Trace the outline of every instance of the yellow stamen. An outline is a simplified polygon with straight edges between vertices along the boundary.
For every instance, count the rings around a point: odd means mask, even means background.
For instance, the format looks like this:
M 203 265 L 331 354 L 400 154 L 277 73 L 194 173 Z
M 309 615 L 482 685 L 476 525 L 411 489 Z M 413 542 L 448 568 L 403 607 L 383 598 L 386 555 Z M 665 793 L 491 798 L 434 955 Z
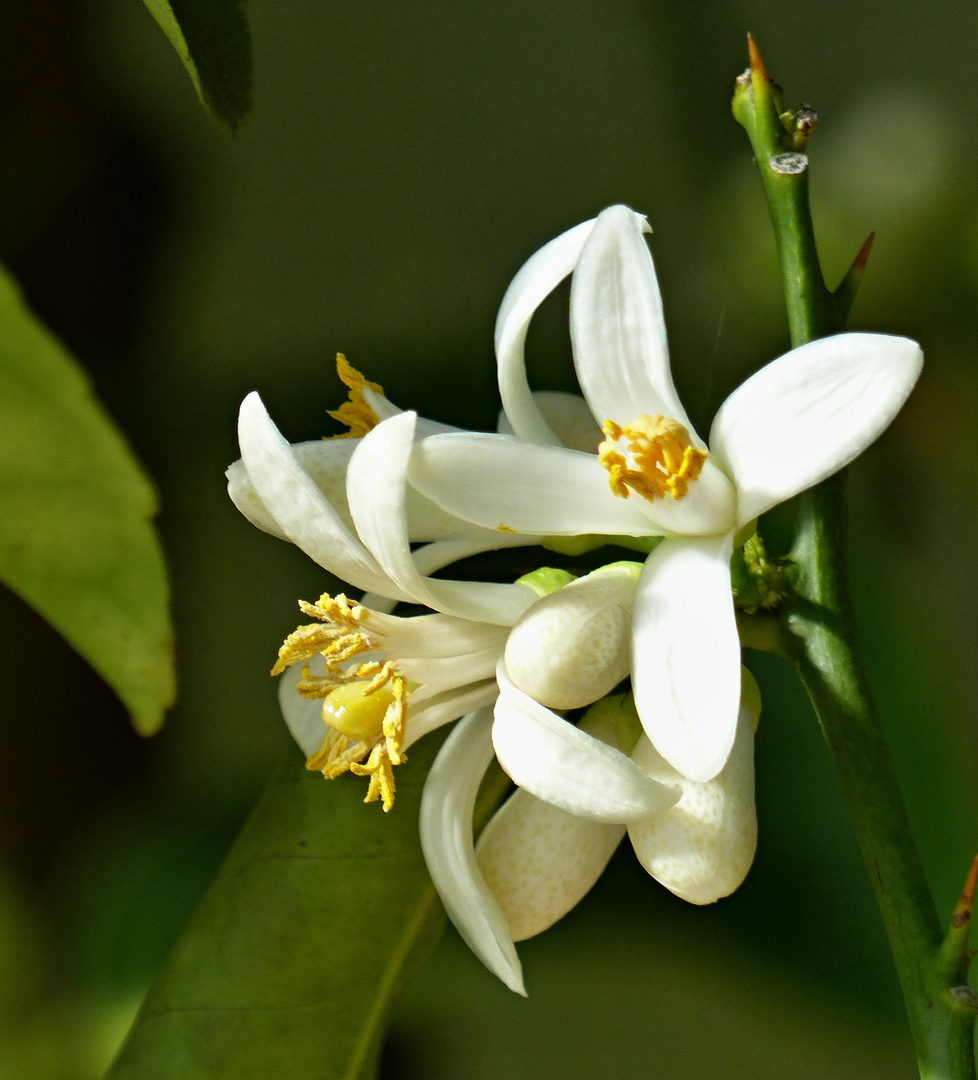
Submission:
M 657 415 L 642 414 L 629 425 L 621 426 L 609 419 L 602 427 L 606 438 L 598 447 L 599 463 L 608 471 L 611 490 L 617 496 L 625 498 L 633 491 L 649 501 L 669 495 L 675 500 L 686 496 L 690 482 L 698 477 L 708 455 L 692 445 L 689 431 L 676 420 Z M 627 456 L 618 449 L 618 442 L 625 439 Z
M 393 767 L 407 760 L 402 751 L 407 717 L 407 698 L 413 686 L 397 671 L 393 660 L 366 659 L 359 663 L 349 663 L 357 656 L 380 652 L 380 644 L 365 627 L 371 612 L 343 596 L 323 594 L 315 604 L 299 601 L 302 612 L 321 621 L 298 628 L 285 639 L 272 673 L 277 675 L 293 664 L 321 656 L 325 661 L 325 674 L 312 674 L 307 664 L 295 689 L 303 697 L 322 700 L 322 718 L 328 730 L 318 750 L 308 758 L 305 766 L 331 780 L 347 771 L 370 778 L 365 802 L 382 801 L 385 812 L 393 806 L 395 790 Z
M 377 426 L 380 420 L 364 396 L 364 389 L 380 394 L 385 393 L 379 384 L 369 381 L 357 370 L 350 365 L 342 353 L 336 356 L 337 374 L 349 391 L 349 400 L 335 410 L 328 411 L 329 416 L 348 427 L 349 431 L 329 438 L 352 438 L 361 437 Z

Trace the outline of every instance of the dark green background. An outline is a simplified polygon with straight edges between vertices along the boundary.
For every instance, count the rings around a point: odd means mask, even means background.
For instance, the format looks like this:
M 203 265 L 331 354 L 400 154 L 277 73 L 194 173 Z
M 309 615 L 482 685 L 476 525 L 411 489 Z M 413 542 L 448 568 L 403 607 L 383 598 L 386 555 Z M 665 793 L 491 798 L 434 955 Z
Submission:
M 147 744 L 129 732 L 122 707 L 48 627 L 9 594 L 0 595 L 0 850 L 0 1076 L 93 1080 L 111 1053 L 141 993 L 286 742 L 268 669 L 279 641 L 296 623 L 295 601 L 330 584 L 300 553 L 251 529 L 225 498 L 222 471 L 235 452 L 234 419 L 240 397 L 256 388 L 293 441 L 334 430 L 324 413 L 343 397 L 331 361 L 339 349 L 403 406 L 471 427 L 495 424 L 491 327 L 501 294 L 520 263 L 547 238 L 616 201 L 649 214 L 679 386 L 700 428 L 740 378 L 787 347 L 773 244 L 746 139 L 728 114 L 733 77 L 746 65 L 744 31 L 752 30 L 791 103 L 812 102 L 824 119 L 811 150 L 816 223 L 831 286 L 873 228 L 878 237 L 851 325 L 918 337 L 929 360 L 922 382 L 898 423 L 853 470 L 853 563 L 862 634 L 917 834 L 942 913 L 948 914 L 978 843 L 976 616 L 978 156 L 973 138 L 978 12 L 971 3 L 638 3 L 600 0 L 399 3 L 252 0 L 256 114 L 233 141 L 204 115 L 180 65 L 140 2 L 0 3 L 0 250 L 36 310 L 75 351 L 161 488 L 180 645 L 181 700 L 162 736 Z M 513 998 L 449 935 L 403 1004 L 383 1062 L 389 1078 L 564 1077 L 911 1077 L 913 1072 L 884 938 L 826 753 L 804 695 L 774 659 L 752 659 L 766 701 L 757 743 L 760 846 L 753 874 L 735 897 L 705 911 L 684 906 L 643 875 L 624 849 L 588 900 L 553 931 L 522 947 L 530 1000 Z M 529 347 L 537 387 L 571 388 L 565 293 L 533 325 Z

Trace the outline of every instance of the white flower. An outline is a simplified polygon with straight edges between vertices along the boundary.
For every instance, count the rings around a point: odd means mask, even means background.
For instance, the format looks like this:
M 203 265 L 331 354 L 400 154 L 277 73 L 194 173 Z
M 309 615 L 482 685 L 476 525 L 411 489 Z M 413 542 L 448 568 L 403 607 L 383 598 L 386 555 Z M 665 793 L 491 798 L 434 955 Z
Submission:
M 248 395 L 243 404 L 239 421 L 239 432 L 252 449 L 252 469 L 260 481 L 268 472 L 255 458 L 259 452 L 276 454 L 277 460 L 272 470 L 279 482 L 283 482 L 285 457 L 291 456 L 296 469 L 307 475 L 349 532 L 355 531 L 346 492 L 348 466 L 363 437 L 384 420 L 404 414 L 402 410 L 390 402 L 379 385 L 367 380 L 339 354 L 336 361 L 339 377 L 349 389 L 349 400 L 327 414 L 350 427 L 347 434 L 288 445 L 289 455 L 283 455 L 279 439 L 273 437 L 274 428 L 256 394 Z M 452 517 L 413 490 L 408 490 L 406 510 L 411 538 L 413 542 L 487 538 L 486 530 Z M 226 470 L 229 496 L 242 514 L 258 528 L 281 539 L 291 539 L 263 500 L 242 457 Z M 459 429 L 419 417 L 417 424 L 417 434 L 446 433 Z M 287 494 L 274 501 L 281 515 L 281 501 Z
M 494 700 L 498 692 L 494 675 L 509 628 L 539 596 L 525 585 L 436 579 L 429 575 L 453 561 L 485 550 L 531 542 L 526 536 L 508 536 L 454 519 L 407 489 L 406 468 L 418 426 L 431 431 L 431 423 L 395 409 L 356 373 L 340 372 L 355 384 L 349 411 L 340 417 L 354 422 L 358 437 L 292 447 L 278 432 L 255 392 L 243 401 L 238 422 L 242 459 L 229 469 L 229 488 L 237 505 L 261 528 L 290 540 L 333 574 L 368 592 L 362 604 L 325 593 L 316 604 L 300 603 L 302 611 L 318 621 L 299 628 L 283 644 L 274 673 L 285 673 L 279 693 L 284 716 L 310 767 L 331 778 L 347 770 L 370 777 L 367 802 L 380 798 L 387 811 L 394 801 L 393 768 L 411 743 L 430 730 Z M 404 619 L 387 614 L 398 600 L 424 605 L 440 614 Z M 415 552 L 411 540 L 435 540 Z
M 499 691 L 494 676 L 508 632 L 506 627 L 439 614 L 401 618 L 348 601 L 345 596 L 324 594 L 316 604 L 300 603 L 301 611 L 319 621 L 299 628 L 284 641 L 272 674 L 286 673 L 279 690 L 282 712 L 293 736 L 307 757 L 307 767 L 331 779 L 347 771 L 371 777 L 365 801 L 382 800 L 385 812 L 393 806 L 395 787 L 393 767 L 403 762 L 407 747 L 429 731 L 495 701 Z
M 923 357 L 917 344 L 904 338 L 855 332 L 811 342 L 773 361 L 735 390 L 716 413 L 708 447 L 692 428 L 672 383 L 660 296 L 645 236 L 646 219 L 619 205 L 564 234 L 536 253 L 516 276 L 503 301 L 495 330 L 500 389 L 511 434 L 444 433 L 423 439 L 411 455 L 410 484 L 449 513 L 479 525 L 527 535 L 613 534 L 666 537 L 645 563 L 635 604 L 632 649 L 633 690 L 643 727 L 658 752 L 685 778 L 706 783 L 723 768 L 735 740 L 740 696 L 740 656 L 728 567 L 736 536 L 764 512 L 833 474 L 862 452 L 895 417 L 919 375 Z M 606 435 L 594 454 L 563 446 L 529 392 L 523 361 L 523 344 L 532 314 L 554 287 L 572 271 L 571 329 L 578 379 L 591 413 Z
M 497 673 L 500 692 L 493 715 L 487 710 L 464 719 L 446 742 L 426 782 L 421 809 L 421 841 L 432 878 L 453 921 L 479 957 L 515 991 L 524 992 L 514 941 L 541 931 L 575 905 L 600 874 L 630 822 L 646 829 L 684 796 L 683 779 L 666 765 L 642 736 L 649 755 L 639 762 L 621 750 L 632 751 L 641 729 L 633 711 L 634 729 L 618 739 L 614 721 L 596 727 L 589 721 L 576 728 L 548 708 L 578 708 L 604 697 L 628 674 L 632 607 L 641 564 L 621 563 L 606 566 L 543 597 L 530 607 L 510 632 Z M 472 817 L 476 791 L 494 754 L 519 789 L 495 818 L 480 844 L 489 845 L 479 858 L 490 880 L 487 885 L 478 867 L 472 841 Z M 688 855 L 691 841 L 659 844 L 659 857 L 670 851 Z M 663 764 L 657 775 L 646 767 L 650 756 Z M 752 792 L 747 784 L 745 812 L 752 814 Z
M 229 468 L 229 490 L 238 508 L 267 531 L 291 541 L 320 565 L 344 581 L 379 598 L 372 606 L 384 606 L 382 599 L 415 603 L 462 617 L 511 626 L 535 598 L 533 592 L 511 584 L 450 581 L 430 578 L 430 573 L 475 553 L 534 542 L 528 535 L 503 534 L 454 519 L 411 492 L 406 483 L 407 463 L 418 427 L 429 431 L 431 422 L 421 420 L 412 412 L 394 412 L 357 439 L 327 440 L 292 447 L 273 424 L 257 393 L 251 392 L 241 404 L 238 429 L 242 458 Z M 422 540 L 435 541 L 413 553 L 410 544 Z
M 753 739 L 757 716 L 745 705 L 740 708 L 735 746 L 722 771 L 707 783 L 692 782 L 672 768 L 637 729 L 639 723 L 627 697 L 602 701 L 582 725 L 587 731 L 572 727 L 504 681 L 494 720 L 489 708 L 463 718 L 446 741 L 425 784 L 421 810 L 422 842 L 429 870 L 452 920 L 475 954 L 514 992 L 525 993 L 521 966 L 513 943 L 541 933 L 574 907 L 596 882 L 626 832 L 643 867 L 666 887 L 690 903 L 709 904 L 737 889 L 748 872 L 755 852 L 757 829 L 753 787 Z M 575 742 L 601 748 L 601 763 L 581 761 L 593 813 L 571 811 L 518 787 L 485 828 L 475 848 L 473 844 L 472 816 L 476 793 L 495 750 L 506 767 L 499 740 L 500 714 L 509 711 L 521 726 L 536 729 L 540 744 L 552 751 L 560 738 L 566 739 L 565 758 L 578 752 Z M 602 798 L 602 785 L 620 793 L 622 786 L 616 775 L 626 765 L 647 783 L 644 809 L 637 805 L 613 807 L 614 795 Z M 578 785 L 567 785 L 576 801 L 582 799 Z M 634 744 L 630 758 L 623 752 Z

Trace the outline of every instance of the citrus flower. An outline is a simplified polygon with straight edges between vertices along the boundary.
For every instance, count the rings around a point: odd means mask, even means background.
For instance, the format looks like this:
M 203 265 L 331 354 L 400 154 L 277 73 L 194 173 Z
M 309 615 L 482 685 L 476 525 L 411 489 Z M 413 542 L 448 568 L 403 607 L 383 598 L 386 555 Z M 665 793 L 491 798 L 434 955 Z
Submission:
M 511 584 L 445 581 L 429 577 L 438 569 L 476 553 L 535 542 L 527 536 L 507 535 L 454 519 L 412 492 L 405 483 L 407 463 L 417 430 L 429 431 L 431 422 L 419 419 L 414 412 L 396 412 L 356 439 L 323 440 L 293 448 L 278 431 L 256 392 L 245 397 L 239 412 L 238 435 L 242 458 L 229 468 L 229 490 L 237 506 L 260 527 L 295 544 L 320 565 L 347 583 L 375 595 L 382 607 L 386 601 L 418 603 L 450 614 L 511 625 L 534 598 L 533 593 Z M 415 552 L 411 542 L 433 541 Z M 353 445 L 352 451 L 335 452 L 332 447 Z
M 672 382 L 660 294 L 645 235 L 646 219 L 619 205 L 561 235 L 534 255 L 519 272 L 504 297 L 495 329 L 499 384 L 510 434 L 440 433 L 423 438 L 413 451 L 408 476 L 415 489 L 453 516 L 512 535 L 567 536 L 594 534 L 665 538 L 647 559 L 638 586 L 633 619 L 631 673 L 636 704 L 645 732 L 660 755 L 685 778 L 702 784 L 719 774 L 730 754 L 737 730 L 740 694 L 740 654 L 728 566 L 735 543 L 747 538 L 757 516 L 835 473 L 870 445 L 895 417 L 920 374 L 922 355 L 917 343 L 904 338 L 864 333 L 840 334 L 801 346 L 768 364 L 734 391 L 717 411 L 707 445 L 691 426 Z M 547 422 L 528 386 L 522 348 L 533 312 L 562 279 L 571 273 L 570 324 L 577 376 L 595 425 L 604 432 L 588 453 L 565 444 Z
M 327 414 L 348 425 L 349 433 L 289 445 L 276 429 L 257 393 L 247 394 L 240 410 L 239 429 L 242 457 L 227 468 L 228 492 L 232 502 L 253 525 L 283 540 L 292 540 L 318 562 L 344 580 L 354 583 L 342 570 L 350 570 L 372 584 L 362 586 L 383 593 L 382 582 L 360 545 L 350 537 L 356 532 L 347 495 L 347 475 L 351 461 L 364 436 L 384 420 L 405 414 L 389 401 L 376 382 L 369 382 L 339 353 L 336 370 L 349 392 L 349 400 Z M 427 572 L 474 553 L 530 540 L 493 537 L 490 531 L 452 517 L 409 488 L 405 508 L 409 535 L 412 542 L 443 541 L 442 546 L 422 557 L 421 564 L 432 563 Z M 417 430 L 421 435 L 459 430 L 431 420 L 417 418 Z M 460 544 L 455 555 L 444 541 L 480 541 L 474 545 Z
M 421 806 L 421 840 L 429 870 L 451 918 L 475 952 L 512 990 L 524 992 L 514 942 L 541 932 L 572 908 L 592 886 L 628 829 L 644 867 L 675 892 L 694 903 L 709 903 L 736 889 L 750 867 L 757 835 L 753 801 L 753 726 L 742 726 L 735 750 L 721 774 L 706 784 L 694 784 L 667 765 L 643 734 L 629 695 L 604 698 L 628 673 L 632 608 L 642 564 L 614 563 L 557 589 L 531 605 L 509 633 L 497 671 L 499 696 L 494 707 L 464 718 L 442 748 L 426 783 Z M 482 833 L 477 854 L 473 844 L 473 813 L 477 790 L 494 755 L 518 788 Z M 574 709 L 599 701 L 576 728 L 552 709 Z
M 594 885 L 626 833 L 643 867 L 664 886 L 692 904 L 709 904 L 734 891 L 748 874 L 756 846 L 757 826 L 754 802 L 753 742 L 759 698 L 740 707 L 734 748 L 720 774 L 705 783 L 693 782 L 672 768 L 646 739 L 628 694 L 599 702 L 576 729 L 505 682 L 494 714 L 487 708 L 463 718 L 445 742 L 425 784 L 421 809 L 422 843 L 431 876 L 457 929 L 482 962 L 514 992 L 525 994 L 521 966 L 514 943 L 544 931 L 575 906 Z M 499 720 L 505 711 L 546 744 L 557 737 L 590 742 L 601 749 L 606 769 L 590 768 L 591 813 L 573 812 L 518 787 L 484 828 L 476 847 L 473 843 L 472 816 L 477 791 L 494 753 L 500 755 Z M 625 762 L 649 784 L 647 808 L 603 805 L 602 784 L 621 790 L 620 771 Z
M 498 693 L 494 675 L 508 632 L 506 627 L 439 614 L 403 618 L 372 609 L 339 596 L 322 595 L 315 604 L 299 601 L 302 612 L 318 621 L 298 628 L 284 641 L 272 674 L 286 674 L 279 689 L 282 712 L 293 736 L 307 757 L 307 767 L 331 779 L 347 771 L 370 778 L 365 802 L 381 799 L 385 812 L 393 807 L 395 791 L 393 767 L 402 763 L 409 746 L 426 733 L 471 711 L 493 703 Z
M 392 408 L 369 384 L 354 390 L 345 418 L 356 421 L 357 438 L 320 441 L 304 449 L 290 446 L 271 421 L 257 393 L 248 394 L 241 406 L 238 433 L 243 458 L 229 469 L 229 487 L 237 505 L 263 529 L 290 540 L 333 574 L 369 593 L 360 604 L 326 593 L 314 604 L 299 602 L 303 613 L 318 621 L 298 628 L 284 643 L 272 673 L 285 675 L 279 693 L 284 716 L 311 768 L 330 778 L 347 771 L 370 777 L 366 801 L 381 800 L 386 811 L 394 804 L 394 769 L 411 743 L 429 730 L 496 699 L 494 672 L 509 628 L 539 596 L 532 588 L 518 584 L 442 580 L 430 575 L 452 562 L 482 551 L 533 541 L 457 522 L 408 490 L 405 471 L 417 429 L 431 430 L 430 422 Z M 388 614 L 398 600 L 423 605 L 439 614 L 405 619 Z M 411 542 L 420 538 L 434 541 L 413 552 Z

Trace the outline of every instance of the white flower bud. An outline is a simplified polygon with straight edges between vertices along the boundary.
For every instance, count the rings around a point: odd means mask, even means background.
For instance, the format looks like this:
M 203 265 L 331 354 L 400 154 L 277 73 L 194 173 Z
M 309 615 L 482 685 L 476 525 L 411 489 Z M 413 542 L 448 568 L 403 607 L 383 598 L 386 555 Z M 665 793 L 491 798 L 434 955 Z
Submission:
M 570 709 L 588 705 L 609 693 L 629 673 L 631 618 L 640 563 L 624 562 L 607 565 L 539 600 L 516 623 L 507 641 L 504 657 L 507 675 L 518 688 L 550 709 Z

